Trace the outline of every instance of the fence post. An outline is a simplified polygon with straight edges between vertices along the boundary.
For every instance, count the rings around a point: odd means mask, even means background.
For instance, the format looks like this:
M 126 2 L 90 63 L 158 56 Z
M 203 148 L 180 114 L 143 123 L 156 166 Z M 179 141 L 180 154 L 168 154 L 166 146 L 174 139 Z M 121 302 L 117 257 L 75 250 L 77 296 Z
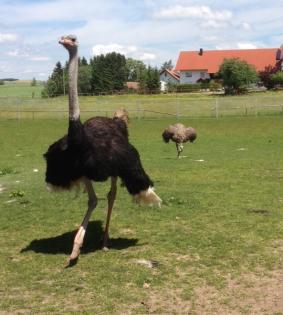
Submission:
M 176 117 L 179 118 L 180 116 L 180 103 L 178 97 L 176 100 Z
M 20 100 L 21 99 L 17 98 L 17 120 L 20 120 Z
M 215 113 L 216 119 L 219 119 L 219 101 L 217 97 L 215 100 Z
M 139 100 L 135 101 L 137 102 L 137 107 L 138 119 L 139 121 L 141 117 L 140 116 L 141 113 L 140 102 Z

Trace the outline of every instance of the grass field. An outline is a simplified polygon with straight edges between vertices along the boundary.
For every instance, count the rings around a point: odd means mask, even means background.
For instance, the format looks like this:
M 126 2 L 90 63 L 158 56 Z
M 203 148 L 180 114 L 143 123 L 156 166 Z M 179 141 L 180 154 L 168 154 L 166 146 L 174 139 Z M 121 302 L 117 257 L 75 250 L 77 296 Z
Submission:
M 83 118 L 93 115 L 105 115 L 112 116 L 114 111 L 120 107 L 126 108 L 129 112 L 131 118 L 155 118 L 182 117 L 198 118 L 203 117 L 207 118 L 211 117 L 244 116 L 277 115 L 283 115 L 283 91 L 274 92 L 270 91 L 265 93 L 257 93 L 239 96 L 233 96 L 213 95 L 206 93 L 188 93 L 148 95 L 139 95 L 131 94 L 99 96 L 80 96 L 81 113 Z M 52 118 L 59 119 L 68 117 L 67 108 L 67 96 L 42 99 L 41 94 L 42 86 L 31 87 L 29 81 L 17 81 L 14 83 L 10 83 L 0 87 L 0 119 L 41 119 Z M 34 92 L 34 98 L 31 97 Z
M 43 85 L 38 84 L 35 86 L 31 86 L 31 81 L 27 80 L 20 80 L 18 81 L 10 81 L 12 82 L 5 81 L 5 85 L 0 85 L 0 97 L 30 97 L 28 98 L 37 97 L 41 97 L 41 92 L 43 88 Z
M 164 201 L 163 208 L 144 208 L 134 204 L 123 187 L 119 187 L 110 229 L 112 248 L 107 252 L 101 251 L 101 241 L 106 213 L 106 196 L 110 183 L 96 183 L 95 188 L 99 198 L 99 204 L 92 217 L 81 256 L 76 267 L 65 269 L 64 267 L 71 249 L 73 238 L 85 212 L 87 195 L 81 193 L 77 198 L 74 193 L 51 194 L 46 191 L 44 181 L 45 164 L 42 155 L 53 141 L 65 133 L 67 126 L 65 120 L 13 120 L 0 122 L 0 146 L 1 150 L 0 169 L 0 243 L 1 247 L 0 264 L 0 314 L 184 314 L 283 314 L 283 197 L 282 192 L 283 170 L 283 116 L 229 117 L 221 119 L 180 119 L 183 123 L 195 127 L 199 134 L 195 143 L 186 145 L 183 154 L 187 157 L 177 160 L 174 144 L 161 143 L 161 131 L 175 119 L 145 120 L 132 120 L 130 127 L 130 139 L 139 151 L 145 168 L 155 182 L 156 191 Z

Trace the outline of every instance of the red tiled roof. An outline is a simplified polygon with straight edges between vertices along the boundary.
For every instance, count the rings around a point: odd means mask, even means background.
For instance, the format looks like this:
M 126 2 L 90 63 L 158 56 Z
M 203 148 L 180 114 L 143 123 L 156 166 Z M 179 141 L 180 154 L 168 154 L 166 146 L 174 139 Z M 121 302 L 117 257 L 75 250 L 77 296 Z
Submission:
M 254 65 L 257 71 L 261 71 L 265 69 L 265 67 L 270 65 L 274 67 L 277 61 L 276 56 L 278 48 L 267 48 L 263 49 L 254 49 L 232 50 L 213 50 L 203 51 L 201 56 L 199 51 L 181 51 L 174 71 L 189 70 L 205 70 L 209 73 L 214 73 L 218 72 L 220 66 L 225 59 L 232 58 L 238 58 L 245 61 L 250 64 Z M 281 61 L 282 59 L 283 51 L 281 48 Z
M 177 80 L 180 80 L 180 77 L 179 72 L 178 74 L 175 70 L 165 69 L 159 74 L 162 74 L 163 72 L 167 72 L 173 77 Z

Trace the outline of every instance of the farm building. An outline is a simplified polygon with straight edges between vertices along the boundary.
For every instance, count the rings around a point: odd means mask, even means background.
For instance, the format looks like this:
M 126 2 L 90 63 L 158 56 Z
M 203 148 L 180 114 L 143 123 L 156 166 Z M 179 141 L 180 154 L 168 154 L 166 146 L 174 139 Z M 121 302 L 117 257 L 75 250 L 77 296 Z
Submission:
M 197 82 L 200 80 L 211 79 L 219 70 L 220 65 L 223 63 L 224 59 L 238 58 L 254 66 L 257 71 L 263 71 L 266 67 L 270 66 L 274 67 L 280 61 L 282 69 L 283 65 L 283 49 L 273 48 L 266 48 L 262 49 L 254 49 L 232 50 L 206 50 L 201 49 L 198 51 L 181 51 L 178 58 L 175 70 L 179 72 L 181 84 L 192 84 Z

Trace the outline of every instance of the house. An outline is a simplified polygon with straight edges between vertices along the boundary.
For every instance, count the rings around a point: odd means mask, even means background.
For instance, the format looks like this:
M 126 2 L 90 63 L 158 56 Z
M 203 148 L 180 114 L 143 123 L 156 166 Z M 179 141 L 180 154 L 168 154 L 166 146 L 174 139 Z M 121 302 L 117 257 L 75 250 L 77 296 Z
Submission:
M 167 85 L 168 83 L 173 84 L 179 84 L 180 82 L 180 75 L 176 71 L 168 69 L 165 69 L 160 72 L 160 73 L 161 91 L 165 91 L 167 89 Z
M 201 49 L 198 51 L 181 51 L 178 58 L 176 66 L 174 70 L 179 72 L 180 76 L 180 84 L 186 84 L 195 83 L 200 80 L 211 79 L 219 70 L 220 65 L 223 63 L 224 59 L 238 58 L 239 59 L 245 61 L 249 64 L 253 65 L 257 71 L 263 71 L 268 66 L 274 67 L 279 61 L 281 64 L 281 70 L 283 65 L 283 49 L 273 48 L 264 48 L 262 49 L 254 49 L 232 50 L 206 50 Z

